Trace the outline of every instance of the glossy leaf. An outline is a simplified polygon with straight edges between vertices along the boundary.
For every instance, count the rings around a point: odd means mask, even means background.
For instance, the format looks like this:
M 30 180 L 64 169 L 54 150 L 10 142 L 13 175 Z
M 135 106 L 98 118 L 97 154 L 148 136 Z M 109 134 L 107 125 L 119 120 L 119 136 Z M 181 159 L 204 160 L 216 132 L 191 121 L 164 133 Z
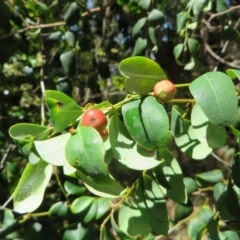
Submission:
M 54 31 L 56 32 L 52 32 L 49 34 L 44 35 L 44 36 L 46 39 L 47 40 L 52 41 L 56 41 L 60 40 L 61 36 L 62 36 L 62 32 L 60 31 Z
M 148 219 L 148 223 L 151 228 L 158 234 L 161 234 L 166 235 L 168 230 L 168 219 L 166 206 L 162 191 L 160 190 L 159 186 L 150 176 L 146 175 L 144 175 L 140 180 L 136 188 L 135 195 L 135 199 L 138 206 L 143 216 Z
M 235 79 L 236 78 L 240 79 L 240 70 L 234 69 L 229 69 L 226 71 L 228 75 L 231 79 Z
M 188 204 L 176 204 L 175 208 L 174 221 L 175 222 L 177 222 L 189 216 L 193 211 L 193 207 L 190 201 L 189 202 Z
M 54 204 L 53 204 L 49 210 L 50 215 L 52 216 L 59 217 L 63 217 L 67 215 L 68 211 L 68 209 L 67 202 L 63 202 L 62 201 L 58 202 Z
M 14 201 L 14 210 L 17 212 L 22 213 L 31 212 L 37 209 L 40 205 L 42 201 L 45 190 L 52 174 L 52 166 L 41 160 L 36 164 L 34 165 L 28 164 L 25 169 L 16 188 L 14 192 L 13 203 Z
M 240 171 L 240 139 L 238 138 L 235 148 L 235 153 L 232 166 L 232 177 L 235 185 L 239 187 L 240 189 L 240 173 L 239 175 Z
M 96 200 L 94 198 L 94 200 L 91 205 L 87 212 L 86 213 L 83 219 L 83 222 L 86 224 L 90 223 L 95 217 L 97 212 L 98 206 L 98 204 Z
M 127 130 L 123 124 L 120 120 L 118 116 L 118 113 L 115 113 L 112 117 L 110 123 L 109 129 L 110 137 L 109 135 L 111 145 L 113 152 L 114 157 L 118 159 L 119 161 L 120 162 L 129 168 L 133 169 L 140 170 L 150 169 L 155 167 L 161 163 L 153 157 L 155 153 L 146 152 L 138 146 L 137 145 L 131 138 Z
M 67 161 L 65 157 L 65 149 L 67 142 L 71 136 L 71 134 L 70 133 L 66 133 L 56 137 L 42 141 L 34 141 L 34 145 L 38 153 L 42 159 L 42 160 L 46 161 L 46 162 L 56 166 L 63 166 L 64 162 Z
M 179 13 L 178 12 L 177 19 L 177 33 L 179 33 L 183 28 L 184 30 L 185 25 L 187 21 L 188 16 L 188 12 L 187 11 L 183 11 Z
M 85 187 L 74 184 L 72 182 L 66 181 L 64 183 L 64 188 L 66 191 L 68 195 L 80 195 L 84 193 L 86 189 Z
M 12 126 L 9 130 L 9 134 L 12 139 L 15 143 L 21 150 L 24 155 L 29 156 L 33 149 L 33 141 L 36 140 L 43 140 L 47 138 L 49 134 L 50 130 L 50 129 L 44 126 L 39 125 L 35 124 L 20 123 Z
M 233 239 L 239 239 L 239 236 L 236 231 L 228 230 L 226 231 L 220 232 L 219 234 L 220 240 Z
M 231 124 L 234 119 L 237 112 L 237 105 L 238 101 L 236 93 L 235 88 L 231 80 L 226 74 L 219 72 L 209 72 L 199 77 L 192 82 L 189 89 L 206 116 L 214 125 L 221 126 L 227 126 Z
M 184 121 L 182 117 L 183 112 L 182 111 L 177 105 L 173 105 L 172 107 L 171 116 L 171 134 L 176 137 L 184 133 Z
M 165 161 L 163 165 L 163 171 L 166 178 L 168 182 L 171 187 L 166 189 L 166 195 L 171 199 L 176 202 L 181 203 L 186 203 L 187 201 L 187 195 L 185 187 L 183 180 L 183 177 L 181 169 L 176 159 L 173 155 L 169 150 L 163 148 L 158 151 L 158 153 L 157 157 L 160 159 L 164 159 Z
M 234 216 L 229 212 L 227 204 L 227 198 L 226 200 L 227 194 L 227 185 L 221 182 L 215 184 L 213 188 L 213 196 L 216 203 L 216 207 L 219 212 L 222 219 L 228 219 L 229 221 L 234 220 L 236 220 Z
M 70 209 L 73 214 L 77 214 L 83 212 L 88 209 L 89 209 L 91 205 L 94 200 L 94 198 L 89 196 L 82 196 L 74 200 L 70 207 Z
M 71 136 L 66 145 L 65 155 L 70 165 L 80 170 L 85 173 L 90 180 L 97 183 L 104 183 L 105 179 L 108 179 L 108 171 L 107 166 L 104 161 L 104 157 L 105 153 L 104 145 L 102 139 L 100 135 L 93 127 L 79 126 L 76 132 Z
M 131 93 L 136 93 L 144 95 L 153 90 L 154 85 L 159 81 L 167 78 L 165 74 L 161 68 L 157 63 L 150 59 L 145 57 L 130 57 L 120 62 L 119 69 L 122 74 L 126 77 L 127 77 L 126 86 L 127 91 Z
M 184 127 L 183 132 L 179 135 L 175 136 L 175 140 L 176 144 L 181 150 L 183 152 L 194 159 L 199 160 L 205 159 L 212 151 L 212 149 L 199 142 L 193 130 L 193 128 L 191 125 L 190 121 L 189 121 L 185 119 L 181 120 L 181 118 L 178 119 L 182 122 L 179 124 Z M 183 126 L 182 124 L 183 122 Z
M 150 230 L 148 224 L 147 220 L 142 214 L 138 208 L 137 205 L 132 202 L 128 201 L 119 209 L 118 220 L 120 229 L 132 236 L 140 235 L 145 236 L 147 236 Z
M 125 125 L 131 136 L 138 144 L 147 150 L 156 150 L 160 148 L 165 147 L 168 141 L 169 133 L 169 120 L 166 111 L 162 105 L 152 96 L 147 97 L 142 99 L 135 100 L 127 103 L 122 106 L 122 113 L 124 120 Z
M 145 39 L 140 37 L 136 40 L 133 51 L 132 56 L 141 55 L 143 53 L 147 46 L 147 39 Z
M 70 31 L 66 31 L 65 34 L 65 38 L 67 43 L 69 47 L 74 47 L 76 42 L 76 38 L 74 33 Z
M 111 198 L 115 198 L 119 196 L 124 189 L 123 188 L 123 187 L 112 178 L 109 176 L 104 179 L 104 184 L 98 183 L 95 182 L 90 179 L 82 172 L 78 170 L 77 172 L 77 176 L 82 180 L 84 184 L 90 192 L 98 196 L 102 197 Z
M 75 75 L 76 69 L 76 60 L 75 55 L 73 51 L 68 51 L 66 52 L 61 54 L 60 56 L 60 60 L 65 73 L 67 76 L 72 77 Z
M 97 211 L 95 217 L 96 220 L 98 220 L 102 218 L 110 209 L 111 205 L 111 199 L 107 198 L 98 198 L 94 200 L 97 202 L 98 206 Z
M 206 228 L 207 226 L 202 222 L 197 219 L 193 219 L 189 222 L 188 227 L 188 234 L 191 239 L 196 239 L 197 235 L 198 236 L 200 237 L 197 239 L 201 239 L 201 237 L 203 233 L 203 232 Z
M 71 2 L 68 8 L 63 17 L 63 18 L 69 26 L 76 24 L 80 19 L 80 9 L 76 2 Z
M 63 240 L 83 240 L 87 234 L 90 229 L 91 228 L 89 228 L 85 226 L 84 227 L 82 223 L 78 223 L 75 229 L 72 229 L 72 228 L 65 231 L 63 235 Z
M 157 23 L 159 24 L 164 21 L 164 16 L 163 12 L 157 9 L 152 9 L 152 10 L 148 15 L 148 21 L 153 23 Z
M 63 130 L 66 128 L 76 120 L 83 112 L 82 108 L 72 99 L 66 95 L 60 92 L 51 90 L 47 90 L 45 93 L 45 100 L 49 110 L 50 111 L 51 121 L 52 124 L 55 132 L 58 132 Z
M 138 3 L 138 7 L 139 5 L 142 9 L 147 10 L 148 10 L 149 7 L 151 3 L 151 0 L 139 0 Z
M 226 202 L 227 200 L 227 205 L 228 209 L 232 216 L 233 216 L 237 219 L 240 220 L 240 208 L 239 199 L 233 187 L 233 185 L 232 180 L 230 175 L 227 189 Z
M 155 178 L 155 179 L 158 183 L 159 184 L 165 188 L 167 189 L 171 189 L 172 187 L 169 183 L 164 173 L 163 168 L 165 163 L 165 159 L 162 159 L 162 160 L 161 164 L 160 164 L 153 169 L 153 174 Z
M 214 169 L 216 170 L 212 170 L 207 172 L 200 173 L 195 175 L 196 181 L 199 186 L 203 186 L 209 183 L 216 183 L 222 181 L 224 178 L 222 171 L 218 169 Z
M 184 180 L 185 189 L 186 187 L 187 194 L 189 194 L 193 192 L 198 190 L 198 188 L 197 184 L 192 178 L 188 177 L 184 177 L 183 182 Z
M 196 103 L 193 108 L 191 114 L 191 121 L 193 128 L 193 130 L 198 140 L 205 145 L 211 148 L 216 148 L 223 147 L 225 144 L 227 135 L 226 132 L 225 128 L 221 128 L 217 126 L 212 124 L 208 119 L 198 104 Z
M 188 38 L 187 45 L 188 43 L 188 48 L 191 54 L 194 55 L 198 52 L 199 48 L 200 48 L 199 43 L 196 39 L 190 38 Z
M 198 213 L 197 217 L 199 221 L 200 221 L 205 224 L 208 225 L 208 224 L 211 220 L 214 215 L 214 214 L 210 207 L 206 205 L 203 205 Z
M 147 19 L 148 18 L 145 17 L 141 18 L 137 21 L 133 27 L 132 34 L 133 37 L 139 33 L 141 29 L 145 24 L 147 20 Z

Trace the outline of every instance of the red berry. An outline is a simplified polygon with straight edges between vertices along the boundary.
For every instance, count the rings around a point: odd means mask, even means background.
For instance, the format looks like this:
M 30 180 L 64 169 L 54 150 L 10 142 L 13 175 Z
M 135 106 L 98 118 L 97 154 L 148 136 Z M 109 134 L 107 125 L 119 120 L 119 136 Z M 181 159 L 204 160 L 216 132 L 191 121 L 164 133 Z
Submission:
M 83 126 L 89 126 L 94 127 L 97 131 L 101 132 L 106 128 L 107 124 L 107 119 L 104 113 L 101 111 L 95 108 L 91 108 L 84 113 L 82 117 L 81 124 Z
M 153 95 L 162 102 L 166 102 L 172 100 L 176 92 L 176 88 L 174 84 L 171 81 L 167 80 L 163 80 L 155 84 L 154 89 L 154 93 Z
M 100 133 L 100 134 L 104 142 L 108 139 L 108 135 L 109 135 L 107 130 L 105 129 L 101 132 Z

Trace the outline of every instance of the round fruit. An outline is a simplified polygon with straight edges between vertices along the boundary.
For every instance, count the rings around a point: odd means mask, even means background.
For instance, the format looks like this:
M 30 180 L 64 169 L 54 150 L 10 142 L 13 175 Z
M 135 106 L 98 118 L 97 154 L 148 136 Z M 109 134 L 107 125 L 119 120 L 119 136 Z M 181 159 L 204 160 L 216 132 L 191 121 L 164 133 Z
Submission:
M 166 102 L 172 100 L 176 92 L 176 88 L 174 84 L 171 81 L 167 80 L 163 80 L 155 84 L 154 89 L 154 93 L 153 95 L 162 102 Z
M 108 135 L 109 135 L 107 130 L 105 129 L 101 132 L 100 133 L 100 134 L 104 142 L 108 139 Z
M 107 119 L 104 113 L 101 111 L 95 108 L 91 108 L 84 113 L 82 117 L 81 124 L 83 126 L 89 126 L 94 127 L 97 131 L 101 132 L 106 128 L 107 124 Z

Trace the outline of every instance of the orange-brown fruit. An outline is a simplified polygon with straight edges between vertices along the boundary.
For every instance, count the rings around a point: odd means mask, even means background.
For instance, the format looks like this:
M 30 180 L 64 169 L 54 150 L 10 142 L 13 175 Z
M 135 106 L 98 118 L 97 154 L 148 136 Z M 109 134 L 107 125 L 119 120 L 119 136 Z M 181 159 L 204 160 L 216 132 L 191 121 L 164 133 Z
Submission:
M 167 80 L 163 80 L 155 84 L 154 89 L 154 93 L 153 95 L 162 102 L 166 102 L 172 100 L 176 92 L 177 91 L 175 86 L 171 81 Z
M 92 108 L 88 110 L 83 114 L 81 121 L 81 125 L 84 126 L 89 126 L 94 127 L 97 131 L 101 132 L 106 128 L 107 124 L 107 119 L 104 113 L 98 109 L 94 108 Z
M 109 136 L 107 129 L 105 129 L 101 132 L 100 133 L 100 134 L 104 142 L 108 139 L 108 134 Z

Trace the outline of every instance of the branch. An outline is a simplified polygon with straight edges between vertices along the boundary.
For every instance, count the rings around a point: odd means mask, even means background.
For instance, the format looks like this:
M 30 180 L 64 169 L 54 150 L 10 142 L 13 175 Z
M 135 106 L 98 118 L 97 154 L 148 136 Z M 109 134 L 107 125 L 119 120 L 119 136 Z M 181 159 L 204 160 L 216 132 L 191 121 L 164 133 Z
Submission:
M 236 6 L 230 7 L 230 8 L 224 11 L 211 15 L 212 16 L 208 19 L 208 23 L 209 22 L 213 21 L 211 20 L 219 16 L 223 15 L 227 13 L 235 10 L 240 8 L 240 5 L 238 5 Z
M 61 26 L 65 26 L 66 24 L 66 22 L 64 20 L 63 22 L 59 22 L 46 24 L 43 24 L 29 25 L 26 27 L 14 32 L 8 34 L 1 37 L 0 36 L 0 40 L 8 38 L 16 34 L 22 33 L 27 31 L 31 29 L 36 29 L 49 28 Z M 82 12 L 82 17 L 84 17 L 88 16 L 93 13 L 102 10 L 102 8 L 98 7 L 91 9 L 83 13 Z M 106 8 L 105 6 L 104 8 Z

